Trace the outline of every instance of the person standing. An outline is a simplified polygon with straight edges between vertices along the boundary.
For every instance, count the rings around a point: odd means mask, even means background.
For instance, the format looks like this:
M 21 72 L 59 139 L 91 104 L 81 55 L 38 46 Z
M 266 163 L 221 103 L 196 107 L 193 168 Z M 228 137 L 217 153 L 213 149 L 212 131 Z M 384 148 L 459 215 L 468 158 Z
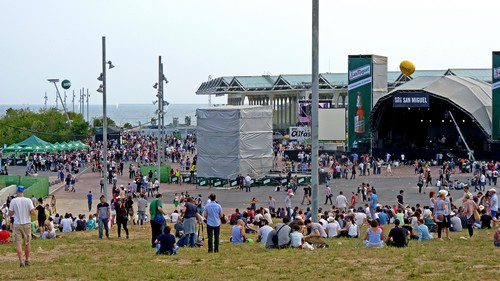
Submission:
M 292 204 L 291 199 L 294 195 L 293 191 L 291 190 L 290 189 L 285 199 L 285 206 L 287 211 L 286 216 L 289 218 L 291 218 L 292 214 Z
M 276 202 L 274 198 L 270 195 L 269 198 L 268 204 L 269 210 L 271 214 L 275 213 L 275 206 Z
M 161 193 L 156 194 L 156 199 L 151 202 L 150 207 L 150 221 L 152 232 L 152 237 L 151 242 L 152 248 L 156 248 L 156 244 L 155 242 L 158 237 L 162 234 L 162 228 L 164 228 L 164 225 L 155 221 L 156 214 L 157 215 L 165 215 L 166 213 L 162 208 L 162 203 L 161 201 L 162 197 Z
M 143 226 L 145 218 L 146 209 L 148 205 L 148 203 L 146 199 L 144 197 L 146 196 L 142 193 L 141 192 L 140 197 L 137 202 L 137 206 L 138 212 L 137 210 L 138 216 L 138 221 L 137 225 Z
M 223 215 L 221 206 L 216 201 L 216 195 L 212 193 L 209 197 L 210 201 L 206 204 L 204 209 L 203 216 L 206 220 L 207 225 L 208 245 L 208 253 L 213 253 L 211 252 L 218 253 L 219 251 L 219 243 L 221 218 Z
M 36 210 L 31 200 L 24 197 L 24 186 L 17 186 L 16 193 L 17 197 L 11 200 L 9 207 L 9 217 L 14 217 L 13 228 L 13 236 L 16 243 L 16 250 L 20 263 L 20 267 L 29 266 L 31 265 L 29 260 L 31 245 L 30 247 L 31 235 L 31 215 L 36 215 Z M 24 246 L 24 261 L 23 258 L 23 244 Z
M 88 195 L 87 193 L 88 208 L 89 212 L 91 212 L 92 202 L 92 198 L 93 196 L 91 191 L 89 191 Z
M 490 200 L 490 204 L 489 208 L 490 208 L 491 215 L 495 220 L 497 219 L 498 201 L 498 197 L 495 188 L 492 188 L 489 190 L 492 195 Z
M 97 213 L 99 234 L 99 238 L 102 239 L 103 233 L 103 226 L 105 230 L 106 237 L 109 238 L 109 228 L 108 223 L 110 216 L 110 208 L 109 204 L 105 201 L 105 199 L 104 195 L 101 195 L 100 199 L 100 203 L 97 204 Z
M 183 221 L 184 229 L 184 234 L 188 236 L 189 238 L 189 243 L 191 248 L 195 247 L 195 242 L 196 224 L 198 219 L 197 216 L 197 209 L 195 204 L 194 206 L 194 199 L 191 197 L 189 197 L 183 208 L 182 212 L 181 217 Z
M 118 198 L 118 203 L 115 207 L 116 213 L 116 220 L 118 228 L 117 230 L 118 234 L 118 237 L 121 237 L 121 229 L 122 225 L 126 233 L 126 238 L 128 239 L 129 237 L 129 233 L 127 225 L 128 217 L 128 213 L 124 202 L 125 198 Z
M 376 194 L 374 193 L 372 189 L 369 189 L 368 192 L 369 196 L 370 206 L 369 210 L 370 212 L 370 216 L 371 218 L 375 218 L 375 213 L 377 205 L 377 199 L 378 199 Z
M 477 204 L 473 201 L 468 193 L 467 192 L 464 196 L 463 209 L 463 215 L 465 216 L 466 220 L 466 225 L 468 229 L 469 235 L 469 239 L 472 240 L 473 238 L 473 225 L 475 221 L 474 215 L 474 211 L 478 209 L 478 208 Z
M 343 195 L 343 191 L 340 191 L 338 196 L 336 198 L 337 209 L 341 212 L 345 212 L 348 204 L 347 198 Z
M 333 193 L 332 195 L 331 189 L 329 185 L 326 185 L 325 196 L 325 201 L 324 205 L 327 205 L 327 202 L 330 201 L 330 205 L 333 205 L 332 199 Z
M 245 182 L 246 192 L 251 192 L 251 178 L 249 174 L 247 174 L 247 176 L 245 178 Z

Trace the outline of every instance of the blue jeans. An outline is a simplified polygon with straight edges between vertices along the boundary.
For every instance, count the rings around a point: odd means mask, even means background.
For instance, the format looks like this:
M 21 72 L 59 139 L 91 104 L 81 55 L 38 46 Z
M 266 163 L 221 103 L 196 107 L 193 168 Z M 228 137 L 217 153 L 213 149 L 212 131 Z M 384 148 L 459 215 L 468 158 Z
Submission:
M 187 246 L 189 243 L 189 237 L 186 235 L 184 235 L 180 237 L 176 244 L 178 245 L 176 246 L 182 247 Z
M 110 219 L 106 218 L 99 218 L 98 223 L 99 234 L 99 238 L 102 238 L 103 234 L 103 225 L 105 229 L 106 238 L 107 236 L 109 239 L 109 233 L 108 220 Z

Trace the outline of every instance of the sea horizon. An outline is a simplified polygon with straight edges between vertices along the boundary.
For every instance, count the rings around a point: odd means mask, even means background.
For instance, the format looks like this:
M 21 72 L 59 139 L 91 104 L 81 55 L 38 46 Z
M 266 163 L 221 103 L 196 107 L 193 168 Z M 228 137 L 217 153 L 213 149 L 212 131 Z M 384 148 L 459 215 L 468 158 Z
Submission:
M 113 120 L 119 126 L 123 126 L 126 122 L 134 126 L 150 122 L 152 118 L 157 118 L 156 111 L 158 107 L 151 103 L 120 103 L 118 104 L 107 104 L 107 116 Z M 208 104 L 175 103 L 168 106 L 165 112 L 165 124 L 173 123 L 173 118 L 178 118 L 179 123 L 184 123 L 185 117 L 190 117 L 192 125 L 196 125 L 196 109 L 201 108 L 208 108 Z M 102 118 L 102 104 L 89 104 L 87 113 L 87 104 L 82 107 L 84 119 L 90 122 L 96 118 Z M 7 109 L 11 108 L 16 109 L 21 109 L 26 108 L 35 112 L 45 108 L 45 104 L 0 104 L 0 117 L 4 116 Z M 78 104 L 69 103 L 66 107 L 68 112 L 82 113 Z M 46 108 L 55 108 L 56 104 L 48 104 Z M 63 112 L 63 109 L 60 104 L 56 107 Z

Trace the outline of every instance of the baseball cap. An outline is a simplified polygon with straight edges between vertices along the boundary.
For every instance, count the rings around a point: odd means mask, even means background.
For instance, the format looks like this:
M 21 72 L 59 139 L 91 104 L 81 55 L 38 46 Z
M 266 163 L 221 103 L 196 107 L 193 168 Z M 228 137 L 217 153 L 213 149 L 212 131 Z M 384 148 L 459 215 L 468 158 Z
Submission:
M 23 193 L 25 189 L 25 187 L 23 186 L 17 186 L 16 192 L 19 193 Z

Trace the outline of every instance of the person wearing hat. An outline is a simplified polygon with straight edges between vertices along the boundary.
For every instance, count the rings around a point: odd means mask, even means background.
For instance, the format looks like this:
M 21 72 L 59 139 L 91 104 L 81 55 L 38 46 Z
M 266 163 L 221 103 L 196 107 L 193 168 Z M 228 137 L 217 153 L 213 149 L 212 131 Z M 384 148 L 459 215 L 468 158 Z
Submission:
M 442 229 L 445 228 L 446 222 L 446 218 L 445 214 L 446 210 L 445 198 L 448 193 L 446 190 L 440 190 L 438 193 L 438 197 L 436 201 L 434 212 L 434 217 L 436 224 L 437 222 L 437 227 L 438 239 L 442 241 Z M 449 236 L 446 237 L 449 238 Z
M 450 221 L 451 227 L 450 225 L 450 230 L 454 232 L 459 232 L 463 229 L 461 220 L 457 215 L 456 217 L 456 213 L 452 211 L 450 214 Z
M 31 227 L 31 215 L 35 215 L 36 211 L 32 201 L 28 198 L 24 198 L 24 186 L 18 186 L 16 190 L 16 198 L 12 199 L 9 208 L 9 217 L 14 217 L 13 228 L 13 236 L 16 243 L 16 250 L 20 263 L 20 267 L 30 266 L 30 262 L 29 259 L 30 255 Z M 23 244 L 24 246 L 24 261 L 23 258 Z
M 498 201 L 497 193 L 495 188 L 492 188 L 488 191 L 490 191 L 491 196 L 489 208 L 490 208 L 491 215 L 495 221 L 497 219 Z

